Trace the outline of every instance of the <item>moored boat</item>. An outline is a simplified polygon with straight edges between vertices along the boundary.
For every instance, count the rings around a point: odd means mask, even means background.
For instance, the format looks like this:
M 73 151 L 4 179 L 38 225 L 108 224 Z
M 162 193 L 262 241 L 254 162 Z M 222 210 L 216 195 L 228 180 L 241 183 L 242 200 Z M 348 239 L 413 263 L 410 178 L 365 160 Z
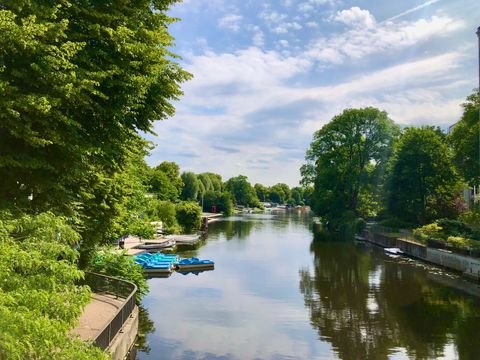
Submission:
M 213 269 L 214 267 L 214 262 L 210 260 L 201 260 L 197 258 L 193 257 L 191 258 L 183 259 L 179 261 L 175 264 L 177 270 L 182 271 L 204 270 L 209 269 Z

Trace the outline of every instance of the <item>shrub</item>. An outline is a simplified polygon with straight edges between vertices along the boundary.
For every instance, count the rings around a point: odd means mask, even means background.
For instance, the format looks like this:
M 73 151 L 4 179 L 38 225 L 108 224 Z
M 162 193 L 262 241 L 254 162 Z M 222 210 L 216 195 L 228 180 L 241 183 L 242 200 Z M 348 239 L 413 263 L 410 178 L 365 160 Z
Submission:
M 461 221 L 474 230 L 480 230 L 480 212 L 478 211 L 469 211 L 464 213 L 459 216 L 459 220 Z
M 181 202 L 176 205 L 176 218 L 179 224 L 183 229 L 185 233 L 190 233 L 199 229 L 201 224 L 201 218 L 202 212 L 200 207 L 197 203 L 193 202 Z
M 67 219 L 49 213 L 13 218 L 4 212 L 0 218 L 0 359 L 105 359 L 106 355 L 99 349 L 91 345 L 69 335 L 68 331 L 75 325 L 84 307 L 90 300 L 91 293 L 88 287 L 76 285 L 84 274 L 76 267 L 79 255 L 74 245 L 79 243 L 80 237 L 68 224 Z
M 430 239 L 437 240 L 442 240 L 444 239 L 444 235 L 442 233 L 442 227 L 435 223 L 430 223 L 432 224 L 425 225 L 419 228 L 417 228 L 413 230 L 413 234 L 415 238 L 416 239 L 424 243 L 428 240 Z
M 447 245 L 455 248 L 464 249 L 469 249 L 470 247 L 469 240 L 459 236 L 449 236 L 447 239 Z
M 155 235 L 155 227 L 141 219 L 137 218 L 139 219 L 135 219 L 129 224 L 128 229 L 128 233 L 134 235 L 136 235 L 142 238 L 148 239 L 152 239 Z
M 471 231 L 471 229 L 469 228 L 463 223 L 461 221 L 449 219 L 440 219 L 435 222 L 443 229 L 443 233 L 447 235 L 455 236 L 459 236 L 470 235 Z
M 137 303 L 139 302 L 144 295 L 148 293 L 148 284 L 144 276 L 143 270 L 141 266 L 135 263 L 132 257 L 127 256 L 125 252 L 120 253 L 112 251 L 112 248 L 101 248 L 96 253 L 89 265 L 88 269 L 89 271 L 119 278 L 132 282 L 137 285 L 138 290 L 136 296 Z
M 152 205 L 149 213 L 151 218 L 162 222 L 163 228 L 164 233 L 179 233 L 181 230 L 176 218 L 176 209 L 175 204 L 169 201 L 155 201 Z
M 415 227 L 415 225 L 409 222 L 400 219 L 396 217 L 390 217 L 379 222 L 378 224 L 382 226 L 389 227 L 395 229 L 408 229 L 414 227 Z

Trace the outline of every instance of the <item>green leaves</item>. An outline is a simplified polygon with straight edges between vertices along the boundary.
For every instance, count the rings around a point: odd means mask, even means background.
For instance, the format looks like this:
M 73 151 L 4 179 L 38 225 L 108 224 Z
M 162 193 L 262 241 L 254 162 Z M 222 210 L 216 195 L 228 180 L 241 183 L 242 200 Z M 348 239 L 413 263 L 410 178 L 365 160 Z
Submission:
M 314 210 L 332 224 L 340 219 L 343 213 L 351 211 L 359 215 L 369 215 L 376 210 L 371 207 L 377 202 L 374 197 L 378 197 L 378 190 L 377 185 L 382 183 L 382 176 L 385 165 L 391 150 L 392 143 L 399 130 L 386 113 L 374 108 L 369 107 L 361 109 L 347 109 L 314 134 L 314 138 L 306 155 L 307 162 L 301 169 L 304 185 L 314 181 L 315 189 L 313 204 Z M 358 214 L 360 210 L 366 213 Z
M 446 142 L 445 136 L 437 129 L 431 127 L 407 128 L 402 135 L 395 149 L 394 155 L 391 160 L 388 188 L 388 211 L 402 220 L 424 224 L 436 219 L 446 217 L 456 217 L 460 209 L 456 200 L 459 199 L 462 185 L 455 169 L 451 152 Z
M 480 148 L 479 144 L 480 100 L 477 90 L 469 96 L 463 106 L 464 111 L 461 118 L 454 126 L 449 138 L 454 150 L 454 161 L 460 172 L 466 181 L 472 186 L 478 186 L 480 183 Z
M 79 235 L 68 226 L 65 219 L 46 213 L 35 216 L 25 216 L 14 220 L 7 214 L 2 214 L 0 222 L 1 239 L 0 244 L 0 314 L 0 359 L 74 359 L 76 351 L 84 351 L 78 358 L 103 359 L 104 355 L 94 347 L 70 337 L 68 332 L 75 324 L 83 308 L 90 300 L 90 291 L 87 287 L 77 286 L 76 282 L 84 276 L 77 268 L 78 253 L 70 246 L 79 240 Z

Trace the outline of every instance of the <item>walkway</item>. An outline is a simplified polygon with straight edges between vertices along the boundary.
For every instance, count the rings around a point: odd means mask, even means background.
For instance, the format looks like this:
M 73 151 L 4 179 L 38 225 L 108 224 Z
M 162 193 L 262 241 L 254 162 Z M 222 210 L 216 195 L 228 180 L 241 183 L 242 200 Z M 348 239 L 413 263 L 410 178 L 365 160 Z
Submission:
M 115 315 L 118 309 L 122 306 L 124 299 L 118 298 L 112 295 L 100 294 L 93 293 L 91 301 L 85 308 L 79 320 L 77 327 L 71 330 L 71 333 L 80 335 L 80 338 L 85 341 L 94 339 L 105 327 Z

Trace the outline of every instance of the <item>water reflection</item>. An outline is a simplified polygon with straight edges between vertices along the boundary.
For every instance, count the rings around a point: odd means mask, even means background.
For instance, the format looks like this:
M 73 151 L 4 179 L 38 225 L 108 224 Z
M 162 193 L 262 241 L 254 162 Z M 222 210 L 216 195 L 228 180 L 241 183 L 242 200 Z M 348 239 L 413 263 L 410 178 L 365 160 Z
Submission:
M 148 310 L 142 306 L 139 306 L 139 325 L 136 342 L 135 346 L 137 351 L 140 351 L 149 354 L 151 350 L 151 348 L 147 340 L 147 336 L 155 331 L 155 327 L 154 323 L 150 318 Z
M 372 254 L 376 249 L 361 249 L 352 242 L 333 241 L 324 236 L 319 236 L 311 245 L 315 265 L 313 270 L 300 270 L 300 289 L 304 296 L 306 306 L 309 310 L 312 325 L 318 332 L 321 339 L 331 343 L 335 351 L 341 359 L 385 359 L 403 353 L 410 358 L 420 359 L 455 358 L 459 357 L 469 359 L 478 352 L 471 351 L 473 343 L 464 338 L 474 325 L 476 332 L 480 327 L 480 322 L 473 321 L 479 317 L 478 304 L 472 299 L 458 294 L 450 288 L 444 287 L 429 280 L 427 272 L 410 264 L 400 263 L 381 254 Z M 459 354 L 451 354 L 455 347 Z M 478 344 L 473 347 L 478 350 Z
M 208 238 L 203 245 L 194 251 L 198 257 L 215 260 L 215 270 L 202 273 L 197 276 L 174 273 L 168 279 L 149 279 L 150 292 L 142 302 L 149 314 L 151 332 L 146 331 L 148 342 L 138 354 L 138 359 L 333 359 L 438 359 L 478 359 L 480 344 L 476 339 L 480 331 L 479 304 L 474 300 L 457 292 L 447 285 L 456 280 L 440 274 L 435 275 L 412 262 L 388 258 L 382 251 L 317 234 L 312 242 L 311 220 L 303 214 L 284 213 L 253 215 L 224 219 L 210 225 Z M 180 256 L 192 256 L 184 252 Z

